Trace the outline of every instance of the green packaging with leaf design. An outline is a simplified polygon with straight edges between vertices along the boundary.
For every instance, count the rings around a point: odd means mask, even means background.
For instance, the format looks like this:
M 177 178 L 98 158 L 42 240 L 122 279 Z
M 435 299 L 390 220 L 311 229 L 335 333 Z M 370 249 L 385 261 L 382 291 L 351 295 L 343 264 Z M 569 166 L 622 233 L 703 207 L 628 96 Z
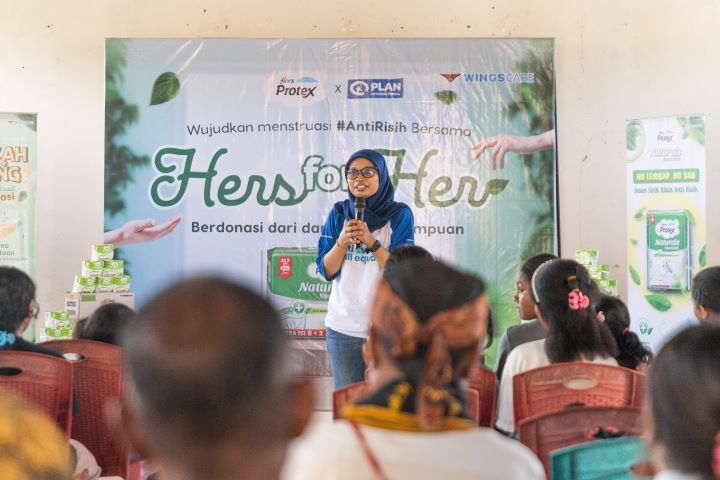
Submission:
M 662 210 L 652 210 L 647 212 L 647 289 L 659 291 L 670 290 L 689 290 L 691 278 L 690 259 L 690 231 L 688 217 L 686 211 Z

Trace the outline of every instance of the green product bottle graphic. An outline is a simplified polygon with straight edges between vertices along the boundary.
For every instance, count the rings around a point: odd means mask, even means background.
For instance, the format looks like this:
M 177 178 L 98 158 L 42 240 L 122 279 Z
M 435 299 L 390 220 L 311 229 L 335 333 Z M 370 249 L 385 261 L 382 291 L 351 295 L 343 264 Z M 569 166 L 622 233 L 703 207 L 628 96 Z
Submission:
M 647 287 L 651 290 L 688 290 L 690 285 L 690 233 L 688 217 L 685 211 L 663 211 L 655 210 L 647 212 Z

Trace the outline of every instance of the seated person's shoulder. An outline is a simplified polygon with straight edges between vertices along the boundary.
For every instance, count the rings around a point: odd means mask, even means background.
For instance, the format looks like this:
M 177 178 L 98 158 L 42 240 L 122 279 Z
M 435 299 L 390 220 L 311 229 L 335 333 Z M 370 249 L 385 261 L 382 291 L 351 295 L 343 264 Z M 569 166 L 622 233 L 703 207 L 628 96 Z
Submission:
M 348 422 L 340 420 L 328 422 L 320 420 L 311 425 L 302 435 L 290 443 L 281 476 L 281 480 L 309 480 L 319 478 L 332 478 L 331 473 L 348 460 L 340 458 L 344 455 L 354 455 L 358 452 L 357 441 Z M 323 461 L 318 461 L 318 452 L 322 452 Z
M 546 335 L 545 331 L 538 321 L 534 319 L 534 321 L 511 326 L 507 330 L 508 340 L 512 348 L 514 348 L 525 343 L 537 340 L 544 339 Z
M 28 341 L 22 338 L 17 338 L 14 347 L 14 351 L 20 351 L 33 353 L 37 353 L 57 357 L 63 359 L 64 357 L 59 353 L 53 351 L 44 347 Z
M 505 370 L 510 375 L 514 375 L 530 369 L 550 364 L 544 349 L 544 339 L 524 343 L 513 349 L 508 356 L 505 368 L 502 375 L 505 376 Z
M 521 443 L 488 428 L 481 428 L 476 430 L 478 436 L 482 436 L 482 441 L 475 444 L 483 445 L 483 449 L 493 460 L 488 460 L 487 465 L 497 465 L 497 468 L 506 469 L 507 478 L 540 479 L 545 479 L 544 469 L 537 457 L 531 450 Z

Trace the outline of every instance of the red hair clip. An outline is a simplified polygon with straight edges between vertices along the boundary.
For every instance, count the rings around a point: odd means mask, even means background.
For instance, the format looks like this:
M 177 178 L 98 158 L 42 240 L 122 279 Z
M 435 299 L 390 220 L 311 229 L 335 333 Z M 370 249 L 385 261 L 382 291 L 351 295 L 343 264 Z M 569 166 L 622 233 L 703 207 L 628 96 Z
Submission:
M 568 304 L 570 309 L 573 310 L 585 309 L 588 308 L 590 302 L 588 297 L 578 290 L 573 290 L 568 295 Z

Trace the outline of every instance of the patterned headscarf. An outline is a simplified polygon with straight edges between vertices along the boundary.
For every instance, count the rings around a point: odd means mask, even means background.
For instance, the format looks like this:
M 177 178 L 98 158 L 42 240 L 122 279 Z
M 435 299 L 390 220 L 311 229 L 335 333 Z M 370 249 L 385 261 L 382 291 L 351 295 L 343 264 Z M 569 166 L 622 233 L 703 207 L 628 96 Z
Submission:
M 423 355 L 423 370 L 415 394 L 415 414 L 419 417 L 421 425 L 428 430 L 438 429 L 444 416 L 459 415 L 462 411 L 462 405 L 453 394 L 453 384 L 467 375 L 471 365 L 477 354 L 486 329 L 489 313 L 487 299 L 481 288 L 473 298 L 458 305 L 433 313 L 426 319 L 421 319 L 416 311 L 395 293 L 388 282 L 382 281 L 377 290 L 371 314 L 371 335 L 382 342 L 390 357 L 396 361 Z M 452 350 L 465 350 L 454 366 L 451 357 Z

